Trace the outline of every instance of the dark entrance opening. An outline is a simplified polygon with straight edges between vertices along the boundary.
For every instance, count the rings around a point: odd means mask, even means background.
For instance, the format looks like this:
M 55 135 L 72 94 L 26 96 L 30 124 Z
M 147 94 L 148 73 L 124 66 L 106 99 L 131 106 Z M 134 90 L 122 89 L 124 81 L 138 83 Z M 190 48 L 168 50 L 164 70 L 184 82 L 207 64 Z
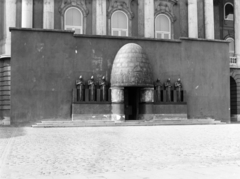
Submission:
M 125 116 L 125 120 L 136 120 L 138 119 L 139 109 L 139 94 L 140 88 L 136 87 L 125 87 L 124 90 L 124 104 Z
M 231 112 L 230 110 L 231 114 L 231 120 L 232 122 L 236 121 L 236 117 L 235 116 L 237 113 L 237 86 L 236 82 L 233 77 L 230 77 L 230 100 Z

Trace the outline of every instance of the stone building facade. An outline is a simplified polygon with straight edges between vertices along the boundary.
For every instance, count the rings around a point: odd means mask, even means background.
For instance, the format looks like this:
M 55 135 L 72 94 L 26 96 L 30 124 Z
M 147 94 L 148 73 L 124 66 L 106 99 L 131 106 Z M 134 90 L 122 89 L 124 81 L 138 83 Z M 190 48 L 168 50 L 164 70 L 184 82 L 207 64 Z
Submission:
M 220 98 L 222 92 L 225 98 L 214 102 L 230 101 L 224 106 L 220 106 L 227 109 L 215 109 L 210 105 L 208 110 L 223 111 L 230 117 L 221 118 L 222 113 L 217 114 L 209 113 L 204 110 L 200 113 L 193 110 L 201 110 L 208 102 L 200 103 L 200 108 L 192 109 L 191 98 L 195 94 L 189 84 L 194 82 L 187 82 L 182 79 L 188 93 L 187 104 L 187 115 L 189 119 L 210 117 L 219 120 L 229 122 L 231 117 L 232 122 L 238 120 L 240 112 L 240 99 L 238 96 L 240 89 L 239 77 L 240 57 L 240 2 L 237 0 L 0 0 L 0 48 L 1 88 L 0 111 L 2 119 L 7 121 L 11 118 L 13 122 L 26 118 L 33 118 L 37 120 L 38 116 L 37 112 L 23 112 L 24 108 L 15 105 L 16 100 L 20 98 L 14 96 L 20 95 L 20 91 L 15 91 L 15 87 L 25 89 L 19 85 L 13 85 L 17 82 L 16 77 L 25 67 L 21 69 L 16 68 L 21 64 L 21 55 L 27 55 L 24 59 L 36 58 L 32 55 L 32 51 L 24 51 L 20 45 L 25 44 L 20 37 L 33 37 L 32 41 L 38 43 L 37 48 L 40 52 L 43 47 L 36 39 L 44 38 L 49 39 L 49 44 L 53 36 L 65 39 L 58 49 L 63 49 L 63 46 L 70 49 L 74 49 L 76 44 L 86 46 L 82 49 L 86 49 L 89 44 L 82 44 L 77 42 L 73 45 L 71 41 L 82 40 L 88 43 L 106 43 L 107 39 L 112 39 L 109 43 L 113 45 L 120 45 L 109 49 L 114 50 L 113 54 L 108 53 L 106 49 L 99 49 L 105 58 L 103 61 L 109 64 L 109 68 L 101 67 L 95 65 L 94 69 L 88 69 L 99 77 L 106 72 L 98 73 L 95 71 L 109 71 L 107 79 L 110 84 L 111 80 L 110 74 L 114 59 L 119 49 L 123 46 L 125 41 L 130 43 L 145 44 L 149 44 L 152 48 L 156 48 L 156 43 L 167 52 L 162 55 L 150 49 L 144 51 L 155 55 L 145 54 L 149 57 L 155 58 L 155 60 L 149 59 L 152 67 L 157 60 L 166 62 L 163 66 L 168 70 L 161 74 L 153 70 L 153 81 L 157 78 L 164 80 L 170 77 L 174 80 L 180 77 L 182 78 L 184 73 L 189 75 L 193 75 L 186 71 L 182 73 L 175 71 L 166 65 L 170 56 L 177 59 L 174 55 L 177 51 L 175 47 L 179 43 L 184 44 L 188 41 L 195 42 L 191 45 L 199 44 L 199 51 L 205 49 L 203 44 L 213 45 L 213 51 L 211 48 L 206 51 L 206 56 L 202 53 L 199 57 L 191 57 L 200 60 L 206 57 L 210 58 L 211 63 L 206 61 L 205 65 L 210 65 L 212 69 L 206 69 L 208 67 L 199 65 L 205 69 L 201 69 L 197 75 L 201 75 L 204 71 L 209 75 L 214 75 L 209 71 L 216 70 L 216 75 L 221 72 L 228 73 L 228 81 L 224 81 L 225 76 L 222 76 L 223 82 L 213 76 L 199 79 L 203 85 L 213 78 L 212 85 L 212 89 L 216 83 L 220 83 L 218 87 L 224 86 L 226 92 L 216 90 L 214 94 Z M 41 114 L 41 119 L 54 118 L 71 118 L 71 112 L 68 110 L 60 116 L 58 111 L 48 116 Z M 216 46 L 220 49 L 227 44 L 222 41 L 230 41 L 229 49 L 218 53 Z M 74 73 L 72 83 L 69 84 L 69 88 L 74 88 L 74 82 L 78 75 Z M 187 49 L 183 49 L 179 55 L 183 56 L 189 53 Z M 85 78 L 89 79 L 92 73 L 85 73 Z M 203 96 L 211 95 L 208 88 Z M 66 39 L 69 34 L 75 39 Z M 182 45 L 178 48 L 191 47 Z M 220 59 L 213 59 L 214 55 Z M 87 55 L 82 51 L 82 56 Z M 227 68 L 222 66 L 227 63 Z M 84 74 L 84 70 L 78 70 Z M 26 60 L 25 62 L 31 63 L 31 61 Z M 188 63 L 183 62 L 186 67 Z M 226 51 L 226 55 L 221 53 Z M 29 42 L 32 46 L 36 45 Z M 221 57 L 215 54 L 221 54 Z M 213 63 L 219 63 L 219 66 Z M 196 80 L 195 77 L 190 80 Z M 225 93 L 231 93 L 225 96 Z M 62 107 L 58 107 L 57 111 Z M 94 49 L 91 49 L 93 54 Z M 183 70 L 188 70 L 183 67 Z

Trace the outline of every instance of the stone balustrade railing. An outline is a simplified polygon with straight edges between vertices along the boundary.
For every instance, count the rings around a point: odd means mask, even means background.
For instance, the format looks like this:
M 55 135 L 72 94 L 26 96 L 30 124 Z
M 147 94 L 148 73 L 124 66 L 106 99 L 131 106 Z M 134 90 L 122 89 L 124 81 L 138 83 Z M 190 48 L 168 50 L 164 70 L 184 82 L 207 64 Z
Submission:
M 180 96 L 178 98 L 178 91 L 174 89 L 173 91 L 173 88 L 170 92 L 170 94 L 168 97 L 167 90 L 159 90 L 161 91 L 154 90 L 154 102 L 157 103 L 186 103 L 186 92 L 185 90 L 181 90 L 180 92 Z
M 231 56 L 230 59 L 230 67 L 237 67 L 237 57 L 233 56 Z
M 84 89 L 83 97 L 80 101 L 80 99 L 78 99 L 78 93 L 77 89 L 73 89 L 73 102 L 76 103 L 74 102 L 87 103 L 104 103 L 108 102 L 107 103 L 111 102 L 111 89 L 107 89 L 106 92 L 106 98 L 104 101 L 103 97 L 102 93 L 103 94 L 101 89 L 96 89 L 95 92 L 94 97 L 90 98 L 91 93 L 90 89 Z

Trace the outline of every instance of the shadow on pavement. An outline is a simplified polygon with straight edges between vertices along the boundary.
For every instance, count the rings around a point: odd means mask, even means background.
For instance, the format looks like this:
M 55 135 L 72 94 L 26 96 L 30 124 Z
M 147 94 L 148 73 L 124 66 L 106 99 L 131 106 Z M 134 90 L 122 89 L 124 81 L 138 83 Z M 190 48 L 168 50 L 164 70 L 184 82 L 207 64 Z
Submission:
M 0 126 L 0 139 L 3 139 L 15 137 L 24 136 L 26 134 L 25 129 L 24 127 L 18 127 L 14 126 L 10 125 L 12 126 Z

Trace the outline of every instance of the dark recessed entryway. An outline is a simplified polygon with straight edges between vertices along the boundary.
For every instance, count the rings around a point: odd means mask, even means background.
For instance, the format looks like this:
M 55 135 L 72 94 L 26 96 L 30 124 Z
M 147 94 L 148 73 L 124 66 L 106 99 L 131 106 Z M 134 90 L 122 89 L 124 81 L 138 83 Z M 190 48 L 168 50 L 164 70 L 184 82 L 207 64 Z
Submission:
M 231 122 L 232 122 L 236 121 L 236 117 L 235 117 L 237 113 L 237 85 L 235 79 L 232 77 L 230 77 L 230 100 L 231 112 L 230 110 L 231 114 Z
M 138 87 L 125 87 L 124 90 L 124 106 L 125 116 L 125 120 L 136 120 L 138 119 L 139 109 L 139 94 L 140 88 Z

